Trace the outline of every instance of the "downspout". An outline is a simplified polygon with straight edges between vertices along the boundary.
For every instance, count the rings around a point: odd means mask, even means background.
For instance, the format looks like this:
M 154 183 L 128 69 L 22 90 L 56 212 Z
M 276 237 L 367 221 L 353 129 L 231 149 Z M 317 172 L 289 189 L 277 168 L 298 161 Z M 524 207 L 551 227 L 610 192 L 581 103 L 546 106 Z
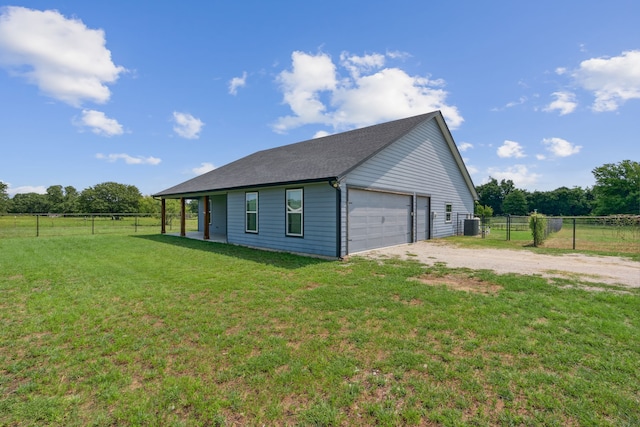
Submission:
M 329 185 L 336 190 L 336 216 L 335 214 L 336 222 L 336 258 L 342 259 L 341 252 L 341 239 L 342 231 L 341 224 L 342 226 L 341 217 L 341 191 L 339 179 L 337 177 L 329 180 Z

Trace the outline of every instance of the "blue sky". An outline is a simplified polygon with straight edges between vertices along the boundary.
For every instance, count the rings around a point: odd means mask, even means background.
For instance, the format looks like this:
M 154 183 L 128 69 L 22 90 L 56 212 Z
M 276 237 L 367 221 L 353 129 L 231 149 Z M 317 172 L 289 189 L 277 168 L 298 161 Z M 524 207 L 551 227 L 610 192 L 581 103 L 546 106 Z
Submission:
M 634 0 L 582 1 L 355 1 L 106 1 L 53 0 L 49 1 L 17 1 L 0 7 L 0 181 L 9 185 L 9 194 L 44 191 L 51 185 L 73 186 L 80 190 L 109 180 L 137 186 L 143 194 L 152 194 L 256 151 L 438 109 L 442 110 L 476 186 L 490 178 L 512 179 L 518 188 L 547 191 L 563 186 L 593 186 L 592 168 L 626 159 L 640 161 L 640 2 Z

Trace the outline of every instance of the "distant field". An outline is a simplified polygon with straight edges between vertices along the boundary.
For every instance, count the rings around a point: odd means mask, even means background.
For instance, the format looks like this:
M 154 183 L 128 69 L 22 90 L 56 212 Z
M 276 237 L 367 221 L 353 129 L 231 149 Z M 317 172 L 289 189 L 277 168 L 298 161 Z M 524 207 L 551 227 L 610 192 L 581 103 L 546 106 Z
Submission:
M 7 237 L 63 236 L 68 235 L 99 234 L 122 234 L 160 232 L 161 222 L 159 217 L 148 215 L 89 215 L 0 215 L 0 238 Z M 180 218 L 170 218 L 170 222 L 167 228 L 167 232 L 180 230 Z M 193 217 L 186 220 L 187 231 L 197 231 L 197 218 Z
M 487 271 L 453 270 L 438 266 L 426 268 L 415 262 L 353 258 L 346 262 L 322 260 L 161 235 L 153 234 L 106 234 L 0 239 L 0 425 L 14 426 L 209 425 L 360 425 L 430 425 L 463 426 L 509 425 L 640 426 L 640 290 L 599 285 L 599 292 L 581 290 L 573 277 L 549 282 L 541 277 L 493 274 Z

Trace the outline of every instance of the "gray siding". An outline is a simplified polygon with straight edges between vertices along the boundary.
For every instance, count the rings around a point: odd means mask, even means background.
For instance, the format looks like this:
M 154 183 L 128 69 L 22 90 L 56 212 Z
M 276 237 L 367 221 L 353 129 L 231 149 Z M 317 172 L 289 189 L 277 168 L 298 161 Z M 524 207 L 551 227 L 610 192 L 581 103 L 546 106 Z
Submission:
M 337 256 L 336 225 L 336 190 L 327 183 L 260 188 L 228 192 L 227 215 L 227 239 L 229 243 L 271 249 L 333 257 Z M 286 236 L 285 223 L 286 208 L 285 191 L 289 188 L 304 188 L 304 214 L 303 221 L 304 237 L 294 237 Z M 258 233 L 245 233 L 245 192 L 258 192 Z
M 351 186 L 426 195 L 430 196 L 431 210 L 437 214 L 431 225 L 431 233 L 434 238 L 452 235 L 456 232 L 456 220 L 459 214 L 473 214 L 474 199 L 462 175 L 446 140 L 435 120 L 429 120 L 419 126 L 399 140 L 348 174 L 344 184 Z M 445 203 L 451 203 L 453 210 L 451 223 L 445 223 Z M 343 205 L 342 210 L 344 215 L 346 211 Z

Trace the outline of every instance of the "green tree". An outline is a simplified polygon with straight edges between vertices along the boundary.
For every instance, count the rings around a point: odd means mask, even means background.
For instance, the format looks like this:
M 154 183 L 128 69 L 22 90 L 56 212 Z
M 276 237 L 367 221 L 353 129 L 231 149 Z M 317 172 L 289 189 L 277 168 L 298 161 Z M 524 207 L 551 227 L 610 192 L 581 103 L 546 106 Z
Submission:
M 595 178 L 596 182 L 593 188 L 595 208 L 593 212 L 597 215 L 624 214 L 640 214 L 640 163 L 635 161 L 628 160 L 624 160 L 616 164 L 609 163 L 596 168 L 592 172 Z
M 62 185 L 54 185 L 47 188 L 45 196 L 49 205 L 49 212 L 58 213 L 64 212 L 64 208 L 63 204 L 64 200 L 64 193 Z
M 504 214 L 502 205 L 506 196 L 516 188 L 512 180 L 502 180 L 499 182 L 491 176 L 488 183 L 475 187 L 479 197 L 478 203 L 483 206 L 488 206 L 492 208 L 495 215 L 500 215 Z
M 49 204 L 46 195 L 30 192 L 32 193 L 22 193 L 14 195 L 11 205 L 10 210 L 11 213 L 45 213 L 49 212 Z
M 66 186 L 64 189 L 64 195 L 62 205 L 62 212 L 69 213 L 78 213 L 78 202 L 79 194 L 75 187 L 71 186 Z
M 494 212 L 492 208 L 489 206 L 484 205 L 486 206 L 481 205 L 477 202 L 476 201 L 474 212 L 475 215 L 482 218 L 483 217 L 487 218 L 492 217 Z
M 8 185 L 1 181 L 0 182 L 0 213 L 7 213 L 9 210 L 11 202 L 11 200 L 8 194 Z
M 155 214 L 159 215 L 161 208 L 161 203 L 159 200 L 155 199 L 151 196 L 146 195 L 142 197 L 140 201 L 139 208 L 139 213 Z
M 507 194 L 504 199 L 503 204 L 503 214 L 520 215 L 527 215 L 528 211 L 528 206 L 526 197 L 524 192 L 518 189 L 514 189 Z
M 81 211 L 87 213 L 137 213 L 142 196 L 137 187 L 113 182 L 105 182 L 83 190 L 78 199 L 79 206 Z

